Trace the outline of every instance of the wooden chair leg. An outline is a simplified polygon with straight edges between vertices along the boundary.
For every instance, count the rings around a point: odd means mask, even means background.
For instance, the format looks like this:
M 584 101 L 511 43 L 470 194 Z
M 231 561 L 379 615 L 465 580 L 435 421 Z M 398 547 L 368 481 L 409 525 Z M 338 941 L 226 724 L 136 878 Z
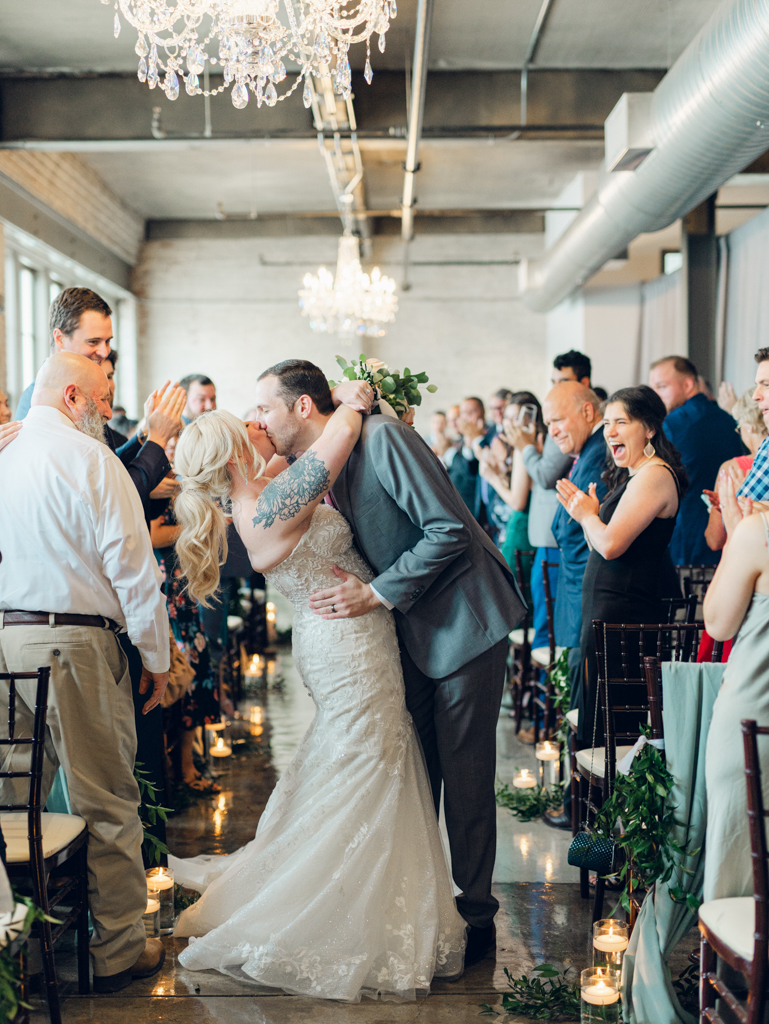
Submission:
M 29 982 L 28 959 L 23 950 L 18 953 L 19 959 L 20 984 L 19 989 L 19 997 L 22 1004 L 29 1004 L 30 989 Z M 22 1005 L 17 1016 L 15 1024 L 28 1024 L 29 1020 L 29 1011 Z
M 572 836 L 576 836 L 579 830 L 580 818 L 580 778 L 576 764 L 576 737 L 572 734 L 569 738 L 570 777 L 571 797 Z
M 43 920 L 40 924 L 41 951 L 42 957 L 49 1017 L 52 1024 L 61 1024 L 61 1014 L 54 956 L 51 923 Z
M 700 1021 L 707 1022 L 706 1011 L 715 1008 L 717 995 L 715 989 L 710 982 L 708 976 L 715 973 L 717 958 L 715 952 L 706 940 L 705 936 L 701 934 L 700 943 L 700 982 L 699 987 Z
M 78 873 L 78 882 L 77 893 L 80 906 L 77 923 L 78 990 L 80 995 L 88 995 L 90 990 L 89 934 L 88 929 L 89 914 L 88 895 L 87 845 L 84 845 L 78 853 L 76 869 Z

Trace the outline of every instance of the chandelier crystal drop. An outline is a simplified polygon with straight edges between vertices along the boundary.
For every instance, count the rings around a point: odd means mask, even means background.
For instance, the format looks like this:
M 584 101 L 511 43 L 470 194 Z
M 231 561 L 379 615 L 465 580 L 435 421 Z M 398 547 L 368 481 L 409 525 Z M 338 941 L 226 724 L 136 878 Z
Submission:
M 259 107 L 263 103 L 272 106 L 291 95 L 305 81 L 304 106 L 311 106 L 310 76 L 331 77 L 336 92 L 347 100 L 351 95 L 351 72 L 347 53 L 352 44 L 366 42 L 366 81 L 370 84 L 372 73 L 370 61 L 371 35 L 377 34 L 380 53 L 385 51 L 385 36 L 397 11 L 395 0 L 101 0 L 115 5 L 114 36 L 120 35 L 121 17 L 137 31 L 138 78 L 152 89 L 159 86 L 172 101 L 178 97 L 181 79 L 188 95 L 216 95 L 231 86 L 232 104 L 242 110 L 253 94 Z M 224 84 L 208 91 L 201 88 L 199 78 L 207 66 L 222 70 Z M 280 95 L 277 88 L 287 77 L 286 63 L 298 68 L 297 80 Z
M 370 275 L 361 269 L 359 239 L 346 231 L 339 242 L 336 276 L 324 267 L 320 267 L 317 274 L 305 274 L 299 294 L 299 303 L 302 315 L 308 317 L 311 329 L 322 333 L 337 334 L 350 344 L 355 338 L 370 337 L 381 337 L 386 333 L 387 325 L 394 321 L 398 306 L 394 280 L 384 275 L 375 266 Z

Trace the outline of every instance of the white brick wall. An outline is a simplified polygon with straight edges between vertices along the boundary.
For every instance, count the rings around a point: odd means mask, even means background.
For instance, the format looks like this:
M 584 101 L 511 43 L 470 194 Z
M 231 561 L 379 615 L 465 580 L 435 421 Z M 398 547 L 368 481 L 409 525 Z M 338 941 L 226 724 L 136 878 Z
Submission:
M 337 240 L 333 237 L 265 238 L 212 241 L 186 239 L 145 243 L 134 276 L 134 288 L 139 299 L 139 347 L 140 389 L 144 394 L 168 378 L 177 379 L 191 372 L 208 373 L 217 384 L 220 406 L 240 414 L 252 404 L 255 381 L 261 369 L 288 357 L 308 358 L 322 366 L 329 376 L 339 376 L 334 354 L 357 355 L 362 350 L 388 361 L 393 367 L 427 371 L 440 390 L 419 409 L 417 425 L 426 432 L 430 409 L 445 407 L 473 393 L 486 399 L 498 387 L 529 388 L 543 398 L 547 369 L 545 316 L 528 310 L 517 298 L 516 267 L 507 262 L 520 255 L 536 255 L 541 249 L 542 235 L 488 235 L 419 235 L 412 245 L 412 290 L 400 293 L 400 312 L 385 338 L 344 349 L 338 340 L 313 333 L 298 309 L 297 292 L 305 271 L 335 265 Z M 373 261 L 399 281 L 402 250 L 398 239 L 377 238 Z
M 75 154 L 23 151 L 0 151 L 0 173 L 11 179 L 97 241 L 132 265 L 135 263 L 144 232 L 143 220 L 111 192 L 100 176 Z

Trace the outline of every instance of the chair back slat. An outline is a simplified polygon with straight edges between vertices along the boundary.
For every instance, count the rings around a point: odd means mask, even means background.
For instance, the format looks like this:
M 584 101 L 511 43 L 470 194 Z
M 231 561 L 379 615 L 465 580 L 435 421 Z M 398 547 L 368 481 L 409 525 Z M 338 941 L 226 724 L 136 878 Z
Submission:
M 8 684 L 8 737 L 0 739 L 0 747 L 31 746 L 29 771 L 0 770 L 0 779 L 28 778 L 29 782 L 27 803 L 0 804 L 0 811 L 23 810 L 28 812 L 29 832 L 30 838 L 41 836 L 41 807 L 45 733 L 50 675 L 50 667 L 44 666 L 33 672 L 0 673 L 0 685 Z M 33 733 L 32 737 L 19 737 L 15 736 L 16 724 L 16 702 L 18 697 L 17 684 L 18 680 L 37 680 Z
M 549 572 L 550 568 L 558 568 L 559 563 L 553 563 L 542 561 L 542 575 L 545 600 L 546 616 L 550 657 L 549 655 L 549 662 L 551 666 L 554 662 L 556 649 L 554 626 L 554 600 L 550 581 Z

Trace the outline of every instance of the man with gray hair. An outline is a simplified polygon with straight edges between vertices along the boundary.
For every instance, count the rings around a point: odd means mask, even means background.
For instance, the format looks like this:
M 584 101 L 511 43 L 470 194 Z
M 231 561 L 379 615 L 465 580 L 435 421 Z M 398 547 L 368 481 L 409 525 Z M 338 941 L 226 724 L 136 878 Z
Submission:
M 168 617 L 140 501 L 126 469 L 103 442 L 103 419 L 109 413 L 109 384 L 97 363 L 75 353 L 52 354 L 38 373 L 30 409 L 17 435 L 0 456 L 0 672 L 28 672 L 47 665 L 51 669 L 44 778 L 44 797 L 60 764 L 65 772 L 73 812 L 84 818 L 88 828 L 89 900 L 94 929 L 91 943 L 95 992 L 117 992 L 135 979 L 155 974 L 165 956 L 159 940 L 146 939 L 142 920 L 148 897 L 141 854 L 142 828 L 137 811 L 141 796 L 133 773 L 136 744 L 133 701 L 127 660 L 115 634 L 125 630 L 140 654 L 144 668 L 141 693 L 148 694 L 144 714 L 158 706 L 169 677 Z M 29 681 L 18 683 L 17 735 L 32 735 L 36 685 Z M 16 770 L 22 767 L 28 748 L 12 748 L 8 758 Z M 7 779 L 1 789 L 6 803 L 21 783 Z M 0 719 L 7 710 L 7 692 L 0 692 Z

